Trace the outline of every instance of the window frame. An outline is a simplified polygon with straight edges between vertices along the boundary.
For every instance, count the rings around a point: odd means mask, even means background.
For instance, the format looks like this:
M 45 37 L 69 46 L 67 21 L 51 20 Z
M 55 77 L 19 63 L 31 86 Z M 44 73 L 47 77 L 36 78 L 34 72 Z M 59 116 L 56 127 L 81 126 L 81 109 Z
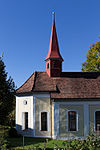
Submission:
M 28 111 L 26 112 L 27 111 L 23 112 L 22 113 L 22 128 L 23 132 L 24 130 L 28 130 L 29 128 L 29 115 Z M 28 113 L 28 129 L 25 129 L 25 113 Z
M 95 114 L 97 111 L 100 111 L 100 109 L 97 109 L 94 111 L 94 132 L 99 132 L 100 134 L 100 131 L 97 131 L 96 129 L 96 125 L 95 127 L 96 122 L 95 121 L 96 121 Z
M 42 111 L 40 111 L 39 114 L 39 131 L 42 132 L 49 132 L 49 112 L 44 110 Z M 42 131 L 41 128 L 41 113 L 42 113 L 45 112 L 47 113 L 47 131 Z
M 49 69 L 50 64 L 48 62 L 47 65 L 47 69 Z
M 79 121 L 77 120 L 79 119 L 78 110 L 70 109 L 71 110 L 67 110 L 66 114 L 67 118 L 66 116 L 66 122 L 67 132 L 78 132 L 79 131 L 78 124 Z M 68 123 L 69 125 L 69 120 L 68 113 L 72 111 L 73 113 L 73 111 L 76 112 L 76 131 L 70 131 L 68 125 L 69 127 Z
M 27 100 L 23 100 L 23 105 L 27 105 Z

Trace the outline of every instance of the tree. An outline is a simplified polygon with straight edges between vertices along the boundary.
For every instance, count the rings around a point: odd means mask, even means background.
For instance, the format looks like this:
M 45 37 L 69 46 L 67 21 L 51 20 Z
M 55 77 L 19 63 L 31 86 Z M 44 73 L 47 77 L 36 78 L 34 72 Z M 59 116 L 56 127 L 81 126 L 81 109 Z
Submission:
M 88 49 L 87 60 L 83 63 L 82 64 L 82 71 L 85 72 L 100 72 L 100 41 L 98 42 L 97 42 L 94 44 L 95 43 L 91 44 L 89 51 Z
M 12 78 L 10 76 L 7 80 L 7 72 L 5 70 L 5 66 L 3 61 L 3 57 L 0 57 L 0 124 L 7 124 L 7 117 L 9 114 L 14 108 L 14 104 L 15 96 L 14 98 L 15 89 L 15 85 Z

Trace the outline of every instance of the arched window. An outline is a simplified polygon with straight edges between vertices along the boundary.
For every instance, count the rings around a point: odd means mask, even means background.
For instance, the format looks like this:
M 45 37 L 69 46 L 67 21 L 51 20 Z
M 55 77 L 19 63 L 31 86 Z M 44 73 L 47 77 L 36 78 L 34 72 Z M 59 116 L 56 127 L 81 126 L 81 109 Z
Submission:
M 47 69 L 49 69 L 49 63 L 47 63 Z
M 22 115 L 22 128 L 23 130 L 27 130 L 28 128 L 28 112 L 23 112 Z
M 55 68 L 57 68 L 56 61 L 53 61 L 52 67 Z
M 78 115 L 76 111 L 68 111 L 68 131 L 77 131 L 78 129 Z
M 95 114 L 95 131 L 100 131 L 100 111 L 96 111 Z
M 40 114 L 40 120 L 39 118 L 40 122 L 40 126 L 39 124 L 40 128 L 40 131 L 48 131 L 49 127 L 48 128 L 49 123 L 48 120 L 49 122 L 48 118 L 49 120 L 48 116 L 49 118 L 49 113 L 46 111 L 41 111 Z

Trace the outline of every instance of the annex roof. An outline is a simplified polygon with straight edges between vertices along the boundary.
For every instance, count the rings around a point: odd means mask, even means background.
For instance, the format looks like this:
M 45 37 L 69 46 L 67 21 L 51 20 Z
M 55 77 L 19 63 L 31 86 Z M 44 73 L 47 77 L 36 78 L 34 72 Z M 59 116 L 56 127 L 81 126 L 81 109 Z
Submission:
M 75 98 L 100 98 L 100 73 L 98 72 L 62 72 L 61 77 L 49 77 L 46 72 L 34 72 L 30 77 L 21 87 L 16 90 L 16 94 L 34 93 L 35 92 L 48 92 L 51 94 L 51 98 L 53 99 L 57 99 Z

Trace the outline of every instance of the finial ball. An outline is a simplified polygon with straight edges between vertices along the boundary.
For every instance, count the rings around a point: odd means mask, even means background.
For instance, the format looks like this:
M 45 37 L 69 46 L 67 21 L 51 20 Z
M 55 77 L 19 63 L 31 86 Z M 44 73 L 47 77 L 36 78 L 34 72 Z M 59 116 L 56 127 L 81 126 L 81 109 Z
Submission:
M 53 12 L 53 16 L 55 14 L 54 10 Z

